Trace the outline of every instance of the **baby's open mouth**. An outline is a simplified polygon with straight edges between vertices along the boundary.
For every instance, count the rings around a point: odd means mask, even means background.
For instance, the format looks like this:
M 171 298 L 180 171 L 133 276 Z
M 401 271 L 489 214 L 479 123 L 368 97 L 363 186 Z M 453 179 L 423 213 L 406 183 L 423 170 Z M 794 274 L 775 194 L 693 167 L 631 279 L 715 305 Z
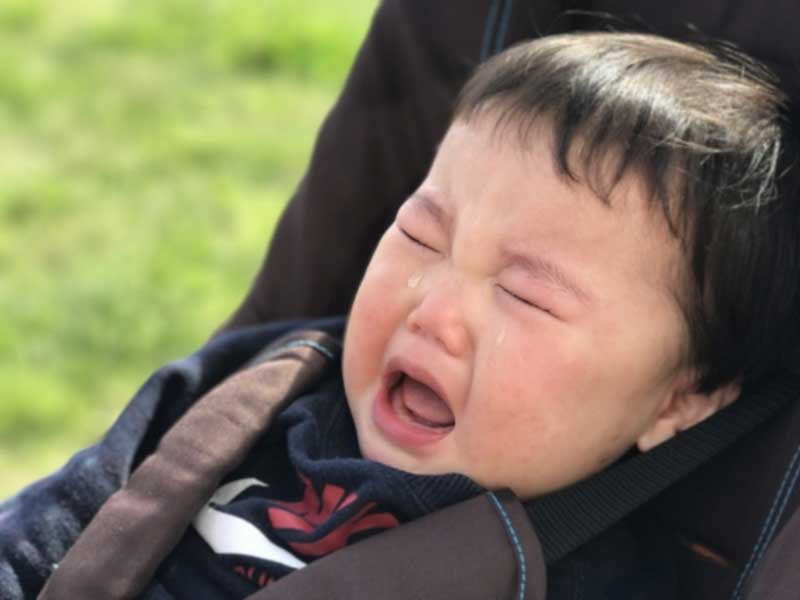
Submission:
M 455 422 L 454 415 L 446 402 L 432 389 L 427 385 L 402 372 L 398 372 L 392 377 L 393 382 L 389 388 L 389 399 L 390 403 L 399 416 L 407 421 L 423 427 L 444 430 L 452 428 Z

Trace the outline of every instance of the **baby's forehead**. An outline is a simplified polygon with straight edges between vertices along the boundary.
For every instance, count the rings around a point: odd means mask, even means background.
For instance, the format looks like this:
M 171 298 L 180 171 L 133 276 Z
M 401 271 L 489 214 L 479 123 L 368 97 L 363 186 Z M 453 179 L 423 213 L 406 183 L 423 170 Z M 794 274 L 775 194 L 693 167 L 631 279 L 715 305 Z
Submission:
M 681 239 L 690 219 L 686 206 L 678 201 L 686 178 L 677 167 L 668 162 L 651 168 L 639 163 L 632 163 L 621 146 L 611 144 L 599 147 L 581 135 L 570 135 L 568 140 L 549 116 L 540 116 L 533 120 L 524 120 L 497 110 L 490 109 L 465 118 L 458 118 L 453 121 L 437 151 L 437 157 L 448 149 L 448 141 L 453 138 L 475 150 L 480 146 L 487 146 L 490 154 L 514 157 L 526 165 L 526 172 L 519 173 L 516 180 L 520 187 L 532 176 L 545 172 L 553 175 L 568 193 L 583 200 L 592 200 L 612 211 L 646 213 L 653 223 L 666 230 L 674 237 Z M 472 153 L 464 152 L 455 155 L 467 162 L 472 157 Z

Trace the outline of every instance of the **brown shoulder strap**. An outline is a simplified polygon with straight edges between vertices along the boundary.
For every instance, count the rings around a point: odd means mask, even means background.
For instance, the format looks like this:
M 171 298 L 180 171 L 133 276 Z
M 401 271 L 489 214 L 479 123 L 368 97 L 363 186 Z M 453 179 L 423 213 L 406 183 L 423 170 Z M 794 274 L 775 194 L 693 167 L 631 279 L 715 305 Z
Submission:
M 222 478 L 240 463 L 275 416 L 286 404 L 318 383 L 329 364 L 324 351 L 335 352 L 336 342 L 324 333 L 300 332 L 284 339 L 281 345 L 271 344 L 272 351 L 265 362 L 233 376 L 201 398 L 164 436 L 155 452 L 146 459 L 132 475 L 127 485 L 107 501 L 51 576 L 39 598 L 47 600 L 105 600 L 131 598 L 142 592 L 160 563 L 178 542 L 194 516 L 217 488 Z

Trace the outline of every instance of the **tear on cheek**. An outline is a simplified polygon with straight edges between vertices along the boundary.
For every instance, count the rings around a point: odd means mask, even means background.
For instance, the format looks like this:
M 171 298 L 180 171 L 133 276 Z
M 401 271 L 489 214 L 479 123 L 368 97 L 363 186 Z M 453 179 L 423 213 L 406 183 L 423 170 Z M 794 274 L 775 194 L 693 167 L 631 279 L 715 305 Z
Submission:
M 499 333 L 498 334 L 496 340 L 496 345 L 499 346 L 503 343 L 506 337 L 507 331 L 507 323 L 503 323 Z

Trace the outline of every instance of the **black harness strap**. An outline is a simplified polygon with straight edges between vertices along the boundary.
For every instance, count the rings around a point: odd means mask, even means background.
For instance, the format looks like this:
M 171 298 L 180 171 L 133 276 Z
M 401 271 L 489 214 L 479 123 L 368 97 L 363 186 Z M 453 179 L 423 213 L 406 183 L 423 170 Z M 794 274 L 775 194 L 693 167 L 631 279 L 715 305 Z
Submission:
M 723 410 L 697 425 L 649 451 L 624 460 L 592 477 L 559 491 L 527 503 L 526 510 L 540 539 L 546 564 L 551 565 L 628 515 L 661 492 L 728 447 L 771 417 L 792 400 L 800 397 L 800 374 L 787 372 L 783 376 L 777 377 L 757 390 L 743 393 L 742 397 Z

